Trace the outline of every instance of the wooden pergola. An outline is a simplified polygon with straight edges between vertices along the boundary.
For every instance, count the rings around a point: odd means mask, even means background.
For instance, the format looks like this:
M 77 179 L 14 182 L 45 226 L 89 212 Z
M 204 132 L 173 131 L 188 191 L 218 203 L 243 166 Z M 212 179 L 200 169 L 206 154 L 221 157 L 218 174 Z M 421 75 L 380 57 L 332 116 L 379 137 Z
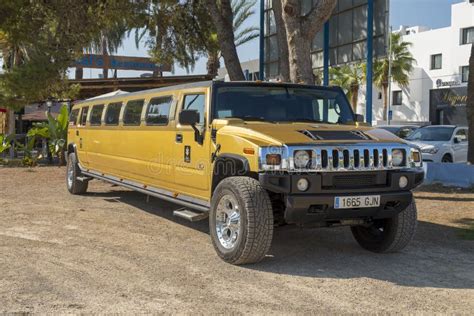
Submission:
M 96 79 L 77 79 L 69 80 L 69 84 L 79 84 L 81 88 L 80 93 L 77 99 L 80 100 L 89 98 L 118 90 L 129 92 L 132 92 L 169 86 L 202 81 L 212 80 L 212 77 L 208 75 L 188 75 L 186 76 L 146 77 L 120 78 Z

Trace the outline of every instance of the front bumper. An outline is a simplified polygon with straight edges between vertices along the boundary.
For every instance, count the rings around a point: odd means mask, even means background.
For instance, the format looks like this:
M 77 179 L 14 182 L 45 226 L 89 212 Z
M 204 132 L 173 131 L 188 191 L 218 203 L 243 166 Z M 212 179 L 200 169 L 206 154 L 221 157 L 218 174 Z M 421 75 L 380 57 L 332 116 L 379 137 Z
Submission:
M 259 173 L 259 180 L 262 186 L 269 191 L 281 194 L 285 205 L 285 220 L 289 223 L 304 224 L 314 222 L 325 222 L 349 219 L 380 218 L 388 218 L 394 216 L 406 208 L 412 202 L 412 195 L 411 190 L 423 182 L 424 170 L 414 169 L 409 170 L 372 171 L 362 172 L 310 173 L 306 174 L 276 173 Z M 334 200 L 335 196 L 357 196 L 360 195 L 381 195 L 380 207 L 353 209 L 334 209 Z M 306 192 L 300 192 L 295 185 L 300 178 L 306 178 L 311 184 Z M 399 180 L 402 175 L 408 178 L 408 184 L 403 190 L 399 186 Z

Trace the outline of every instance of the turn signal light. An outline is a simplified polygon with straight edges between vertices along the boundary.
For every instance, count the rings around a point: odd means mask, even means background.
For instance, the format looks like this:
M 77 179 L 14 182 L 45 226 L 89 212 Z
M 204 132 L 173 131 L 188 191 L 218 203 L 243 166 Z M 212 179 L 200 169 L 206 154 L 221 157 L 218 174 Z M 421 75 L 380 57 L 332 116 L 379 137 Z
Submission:
M 422 161 L 421 160 L 420 153 L 416 151 L 414 151 L 413 153 L 412 151 L 412 155 L 413 161 L 418 162 Z
M 243 151 L 246 155 L 247 154 L 253 155 L 255 152 L 253 148 L 244 148 Z
M 281 163 L 281 155 L 279 154 L 267 154 L 266 157 L 266 164 L 269 165 L 280 165 Z

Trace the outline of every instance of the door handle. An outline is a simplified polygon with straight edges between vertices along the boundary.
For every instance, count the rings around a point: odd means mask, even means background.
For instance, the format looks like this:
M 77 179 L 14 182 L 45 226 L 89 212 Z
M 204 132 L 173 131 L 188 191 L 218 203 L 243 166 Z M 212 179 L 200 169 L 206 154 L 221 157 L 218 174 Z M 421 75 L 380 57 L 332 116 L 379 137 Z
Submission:
M 183 135 L 181 134 L 176 134 L 176 142 L 178 143 L 182 143 L 183 139 Z
M 79 132 L 80 131 L 76 130 L 76 136 L 79 136 Z

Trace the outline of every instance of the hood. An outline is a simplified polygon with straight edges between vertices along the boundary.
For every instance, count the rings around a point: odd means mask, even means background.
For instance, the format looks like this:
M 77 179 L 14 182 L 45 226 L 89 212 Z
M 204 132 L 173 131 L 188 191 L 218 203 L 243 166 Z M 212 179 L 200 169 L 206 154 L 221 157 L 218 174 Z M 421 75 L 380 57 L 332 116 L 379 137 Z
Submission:
M 408 141 L 408 143 L 417 147 L 421 149 L 422 150 L 436 147 L 440 147 L 444 145 L 448 142 L 444 141 Z
M 308 123 L 277 123 L 255 122 L 245 122 L 241 120 L 218 120 L 223 122 L 218 122 L 216 127 L 219 131 L 218 134 L 225 134 L 239 136 L 255 143 L 260 146 L 269 145 L 275 146 L 290 145 L 337 143 L 375 143 L 389 142 L 406 143 L 391 133 L 381 129 L 377 129 L 365 126 L 355 125 L 342 125 L 330 124 Z

